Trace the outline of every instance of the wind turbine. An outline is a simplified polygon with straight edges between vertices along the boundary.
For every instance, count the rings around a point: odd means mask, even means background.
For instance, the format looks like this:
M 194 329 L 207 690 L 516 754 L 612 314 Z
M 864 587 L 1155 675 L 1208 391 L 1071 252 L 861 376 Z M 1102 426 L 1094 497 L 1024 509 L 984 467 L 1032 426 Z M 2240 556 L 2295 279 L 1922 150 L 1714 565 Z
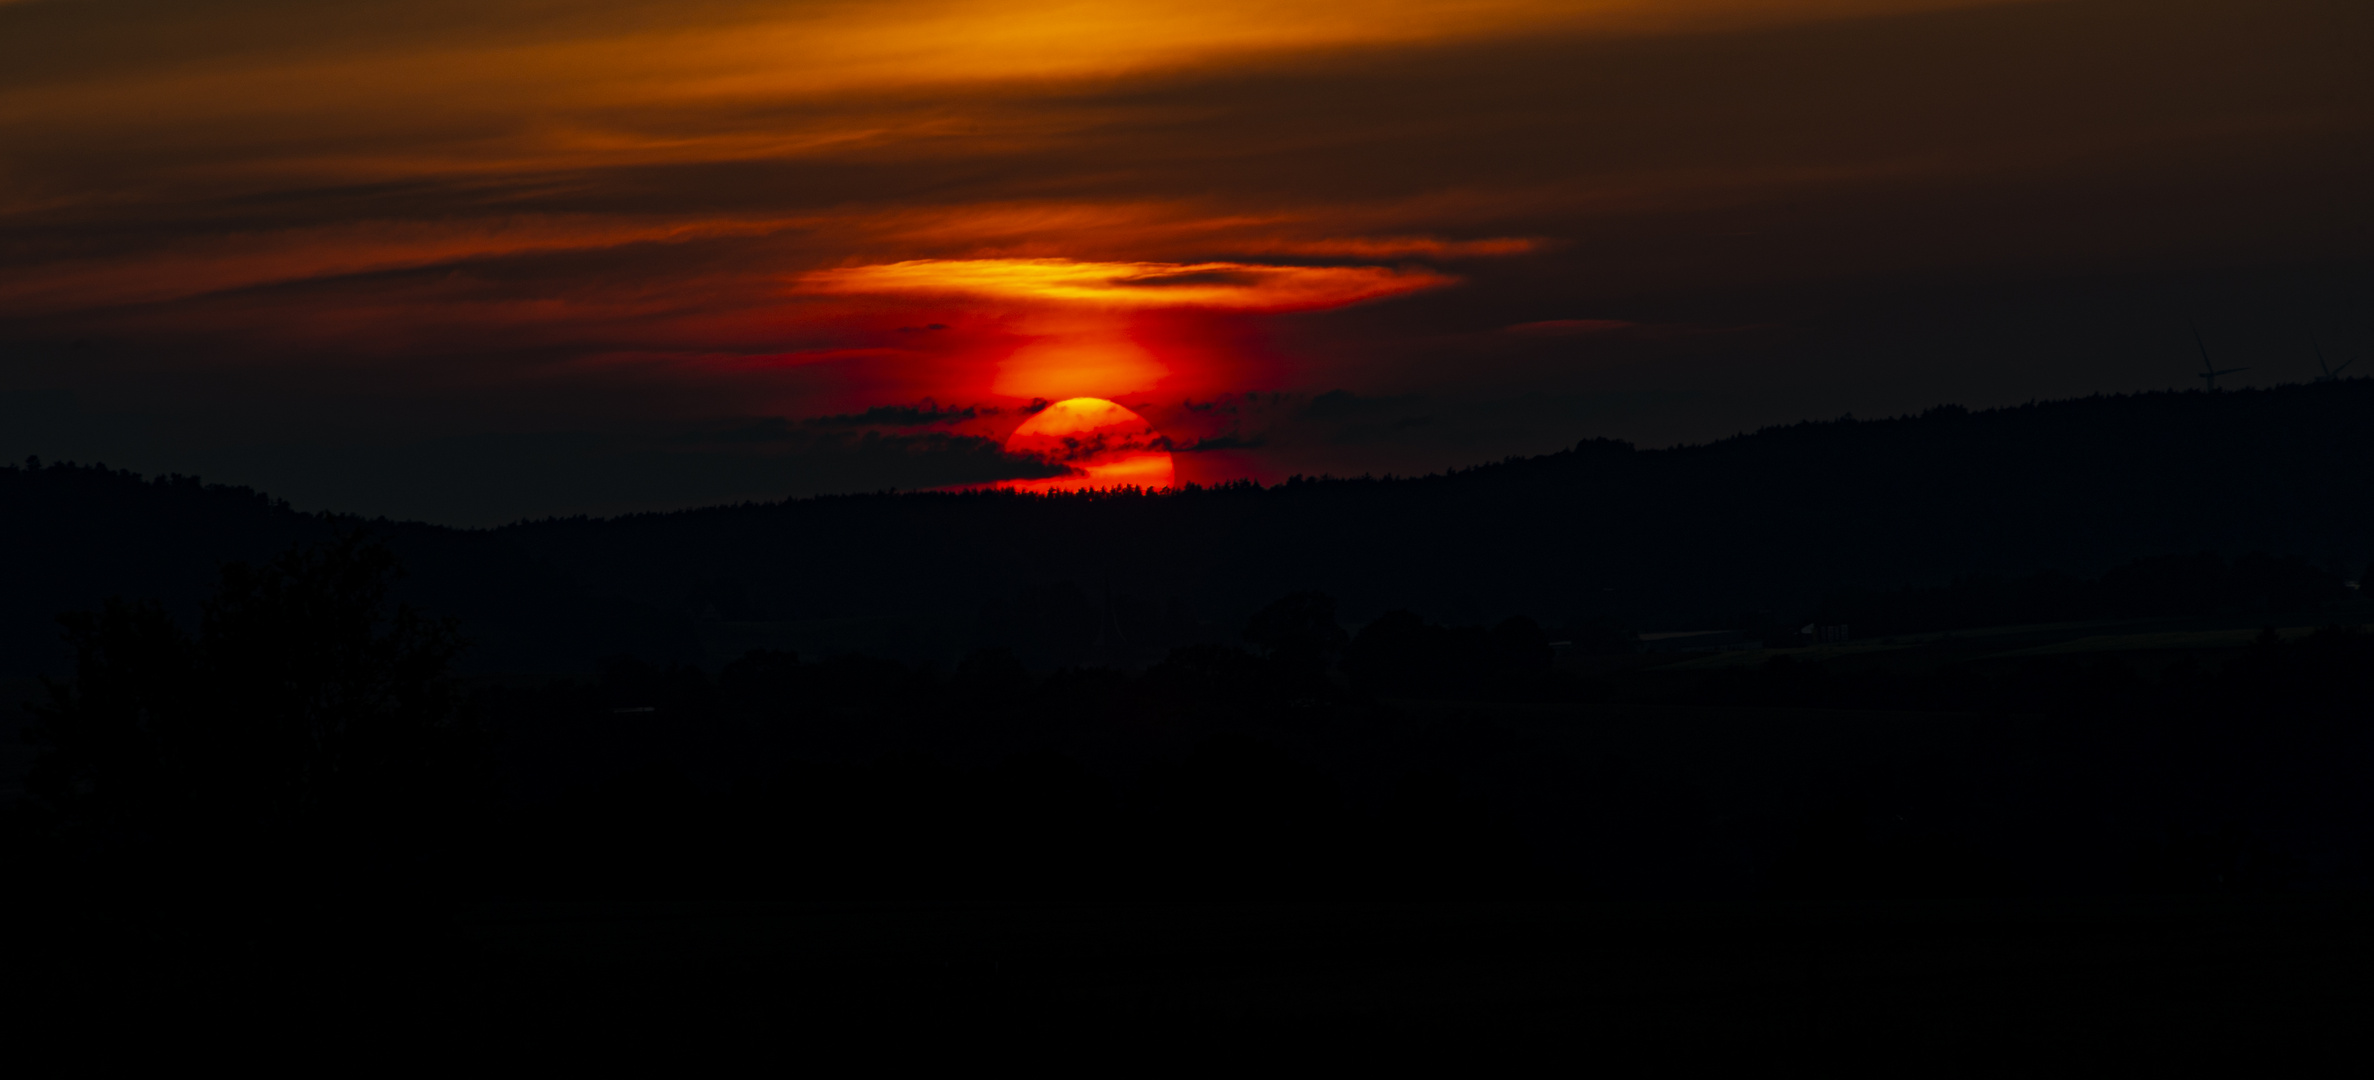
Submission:
M 2321 346 L 2312 344 L 2315 350 L 2321 373 L 2314 381 L 2318 383 L 2329 383 L 2338 381 L 2342 372 L 2357 361 L 2355 356 L 2336 368 L 2328 366 L 2321 352 Z
M 2216 369 L 2210 360 L 2204 343 L 2196 328 L 2192 328 L 2204 365 L 2204 371 L 2196 376 L 2204 379 L 2210 392 L 2215 392 L 2216 388 L 2215 378 L 2249 369 L 2245 366 L 2232 369 Z

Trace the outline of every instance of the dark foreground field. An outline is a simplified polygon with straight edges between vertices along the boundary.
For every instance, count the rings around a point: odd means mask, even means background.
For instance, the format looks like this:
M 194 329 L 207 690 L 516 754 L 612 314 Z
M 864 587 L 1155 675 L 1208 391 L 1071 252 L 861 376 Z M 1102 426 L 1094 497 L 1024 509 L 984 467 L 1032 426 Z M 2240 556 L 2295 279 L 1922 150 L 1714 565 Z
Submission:
M 160 951 L 89 955 L 25 976 L 40 992 L 14 1015 L 53 1037 L 73 1030 L 89 1068 L 174 1047 L 233 1048 L 250 1060 L 291 1053 L 318 1062 L 487 1064 L 652 1059 L 678 1065 L 752 1051 L 768 1067 L 951 1059 L 977 1066 L 1065 1060 L 1132 1072 L 1189 1064 L 1248 1069 L 1284 1059 L 1353 1061 L 1434 1053 L 1477 1064 L 1531 1058 L 1556 1069 L 1662 1073 L 1718 1060 L 1781 1068 L 1860 1062 L 1923 1073 L 2214 1061 L 2249 1068 L 2334 1055 L 2362 1059 L 2374 903 L 2332 898 L 1676 905 L 1514 904 L 1332 904 L 1068 905 L 526 904 L 473 907 L 399 935 L 369 924 L 340 926 L 313 955 L 220 953 L 202 966 Z
M 16 1055 L 46 1073 L 119 1072 L 132 1063 L 284 1059 L 315 1071 L 644 1065 L 676 1072 L 703 1059 L 816 1069 L 934 1059 L 971 1069 L 1073 1058 L 1106 1072 L 1263 1067 L 1292 1052 L 1319 1062 L 1506 1059 L 1626 1073 L 1869 1062 L 1905 1073 L 2270 1063 L 2356 1054 L 2374 945 L 2374 641 L 2363 599 L 2307 564 L 2200 556 L 2177 582 L 2234 584 L 2248 567 L 2324 575 L 2323 594 L 2071 621 L 1974 623 L 2019 598 L 2116 595 L 2115 580 L 1972 579 L 1864 597 L 1885 630 L 1843 641 L 1786 628 L 1692 655 L 1618 637 L 1557 645 L 1530 619 L 1461 627 L 1394 612 L 1347 631 L 1323 593 L 1290 593 L 1248 619 L 1236 642 L 1180 646 L 1149 667 L 1034 671 L 1010 650 L 978 649 L 952 670 L 876 657 L 751 651 L 715 670 L 613 657 L 596 676 L 453 677 L 454 629 L 389 606 L 394 557 L 365 533 L 228 570 L 193 634 L 161 606 L 118 603 L 64 620 L 74 684 L 4 683 L 39 754 L 0 755 L 7 993 Z

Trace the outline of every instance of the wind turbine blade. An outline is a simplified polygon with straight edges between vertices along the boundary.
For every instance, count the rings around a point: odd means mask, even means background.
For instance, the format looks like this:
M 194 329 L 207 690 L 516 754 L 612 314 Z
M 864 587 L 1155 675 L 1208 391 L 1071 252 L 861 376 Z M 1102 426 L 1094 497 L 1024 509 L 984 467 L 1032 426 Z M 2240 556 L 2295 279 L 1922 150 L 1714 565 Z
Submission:
M 2213 369 L 2205 344 L 2196 327 L 2189 327 L 2194 337 L 2206 370 Z

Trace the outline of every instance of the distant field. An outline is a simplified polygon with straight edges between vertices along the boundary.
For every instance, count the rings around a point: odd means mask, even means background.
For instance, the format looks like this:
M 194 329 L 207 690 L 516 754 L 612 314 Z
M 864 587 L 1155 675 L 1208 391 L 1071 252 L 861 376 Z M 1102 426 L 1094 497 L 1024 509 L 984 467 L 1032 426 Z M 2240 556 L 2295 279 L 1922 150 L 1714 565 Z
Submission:
M 1991 627 L 1912 635 L 1889 636 L 1841 644 L 1785 649 L 1755 649 L 1712 653 L 1658 666 L 1663 671 L 1713 670 L 1756 667 L 1783 655 L 1799 663 L 1834 664 L 1858 668 L 1916 666 L 1975 660 L 2093 652 L 2154 653 L 2217 653 L 2243 650 L 2265 630 L 2264 624 L 2241 620 L 2196 619 L 2139 620 Z M 2287 638 L 2309 634 L 2331 622 L 2280 624 L 2276 632 Z M 2347 624 L 2355 625 L 2360 614 L 2354 611 Z
M 979 612 L 962 611 L 889 616 L 776 621 L 705 621 L 698 629 L 706 666 L 713 670 L 755 649 L 793 651 L 810 660 L 849 654 L 860 654 L 950 666 L 962 658 L 978 638 Z
M 2261 628 L 2089 636 L 2066 642 L 1997 654 L 2005 656 L 2044 655 L 2059 653 L 2239 650 L 2246 647 L 2265 631 Z M 2312 626 L 2276 627 L 2278 635 L 2288 638 L 2307 635 L 2319 628 Z

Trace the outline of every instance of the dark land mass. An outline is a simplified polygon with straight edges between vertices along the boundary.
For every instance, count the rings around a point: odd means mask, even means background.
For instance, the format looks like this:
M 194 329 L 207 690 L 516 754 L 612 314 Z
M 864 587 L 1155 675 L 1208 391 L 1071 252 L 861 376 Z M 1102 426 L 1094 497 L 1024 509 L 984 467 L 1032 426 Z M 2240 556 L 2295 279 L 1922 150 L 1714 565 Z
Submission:
M 644 1048 L 677 1058 L 745 1040 L 963 1054 L 1006 1040 L 1077 1047 L 1117 1037 L 1174 1057 L 1280 1035 L 1342 1047 L 1582 1045 L 1608 1063 L 1778 1051 L 2012 1066 L 2075 1040 L 2121 1060 L 2309 1052 L 2350 1028 L 2374 854 L 2374 609 L 2348 582 L 2365 553 L 2368 382 L 2253 393 L 2158 395 L 1780 429 L 1704 447 L 1643 453 L 1607 443 L 1443 476 L 1106 496 L 880 495 L 470 532 L 304 516 L 255 493 L 58 465 L 3 472 L 11 579 L 15 642 L 57 681 L 4 684 L 33 699 L 0 830 L 21 936 L 13 1012 L 56 1034 L 93 1020 L 240 1030 L 260 1016 L 376 1046 L 507 1039 L 533 1059 Z M 1635 635 L 1660 622 L 1726 631 L 1687 639 Z M 944 641 L 918 615 L 960 612 Z M 1093 554 L 1130 550 L 1139 578 Z
M 0 577 L 0 675 L 64 674 L 71 656 L 58 633 L 58 613 L 95 608 L 109 596 L 155 600 L 190 622 L 227 562 L 262 563 L 296 543 L 324 541 L 344 530 L 364 527 L 396 551 L 406 571 L 398 589 L 405 600 L 461 621 L 472 644 L 468 671 L 588 671 L 599 657 L 626 653 L 664 660 L 693 658 L 693 619 L 604 595 L 560 576 L 529 552 L 497 533 L 302 513 L 262 493 L 175 475 L 150 479 L 103 467 L 37 463 L 0 469 L 0 556 L 7 564 Z
M 1445 621 L 1488 624 L 1519 614 L 1552 626 L 1610 624 L 1636 628 L 1731 627 L 1754 611 L 1806 617 L 1834 590 L 1943 583 L 1960 575 L 2056 572 L 2093 576 L 2143 556 L 2213 552 L 2232 559 L 2254 551 L 2352 574 L 2373 556 L 2374 380 L 2261 391 L 2100 397 L 1973 413 L 1949 407 L 1906 419 L 1803 423 L 1703 445 L 1651 451 L 1595 440 L 1561 453 L 1412 479 L 1300 479 L 1266 489 L 1245 485 L 1175 494 L 1023 498 L 994 493 L 849 496 L 590 521 L 531 521 L 501 531 L 569 576 L 658 607 L 695 605 L 729 620 L 820 620 L 897 613 L 959 612 L 1048 660 L 1081 658 L 1080 644 L 1059 641 L 1062 610 L 1114 602 L 1113 636 L 1149 643 L 1153 657 L 1207 620 L 1228 627 L 1273 598 L 1298 589 L 1327 592 L 1356 621 L 1402 607 Z
M 1029 497 L 1003 493 L 893 493 L 805 499 L 616 518 L 533 521 L 484 532 L 373 522 L 414 574 L 407 596 L 461 620 L 476 646 L 463 663 L 475 672 L 587 671 L 608 654 L 715 667 L 754 647 L 876 654 L 949 665 L 977 646 L 1006 645 L 1037 670 L 1087 662 L 1144 666 L 1181 644 L 1229 639 L 1249 613 L 1286 592 L 1321 590 L 1355 623 L 1401 608 L 1444 622 L 1484 625 L 1522 614 L 1556 630 L 1748 628 L 1816 620 L 1870 624 L 1871 594 L 1980 576 L 2099 575 L 2148 556 L 2267 555 L 2352 580 L 2374 552 L 2374 379 L 2260 390 L 2099 397 L 1977 412 L 1944 406 L 1914 418 L 1812 422 L 1662 451 L 1591 439 L 1568 451 L 1420 478 L 1299 479 L 1268 488 L 1245 484 L 1173 493 Z M 22 674 L 61 663 L 52 616 L 113 594 L 154 597 L 189 612 L 224 560 L 256 560 L 340 526 L 250 491 L 73 467 L 1 469 L 0 669 Z M 1857 590 L 1861 611 L 1821 613 L 1825 600 Z M 2101 603 L 2060 608 L 2093 618 Z

